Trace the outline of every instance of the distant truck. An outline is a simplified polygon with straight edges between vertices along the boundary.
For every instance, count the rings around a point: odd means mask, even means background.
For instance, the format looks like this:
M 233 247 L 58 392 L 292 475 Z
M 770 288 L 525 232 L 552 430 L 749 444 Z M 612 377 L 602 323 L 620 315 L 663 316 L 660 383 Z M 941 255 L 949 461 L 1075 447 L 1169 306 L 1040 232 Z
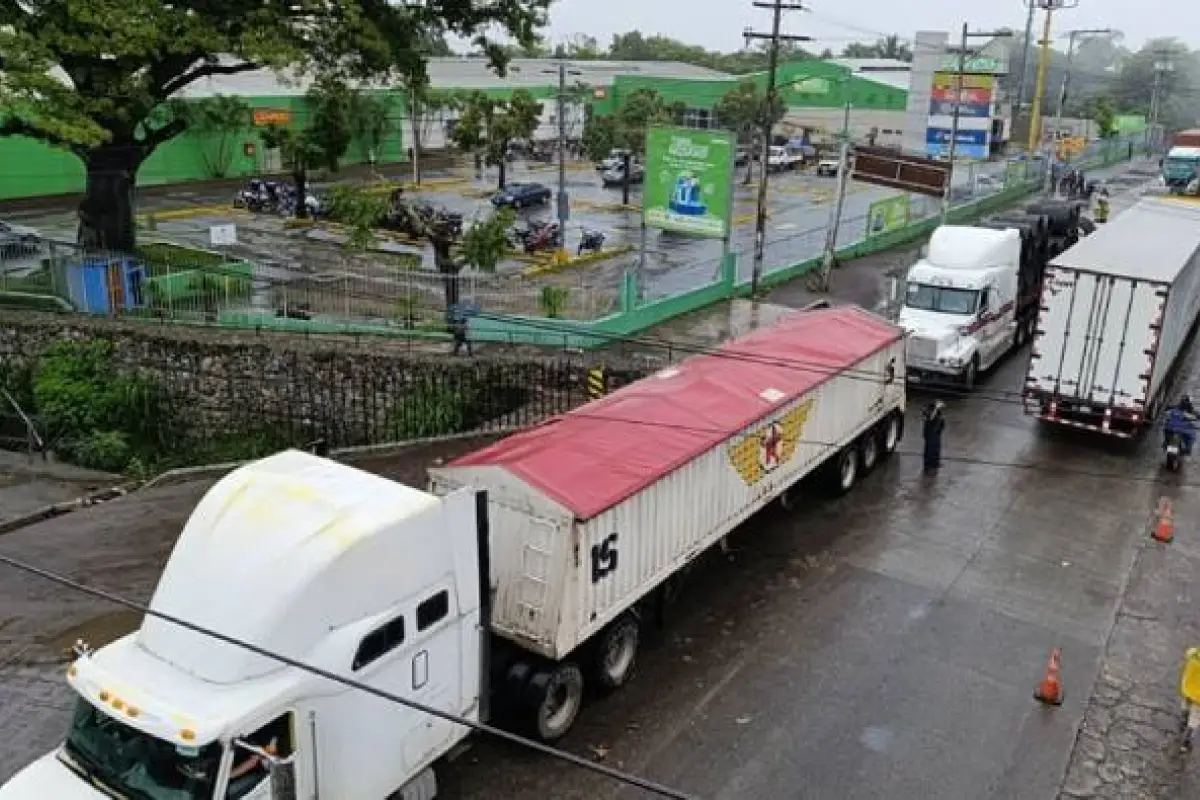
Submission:
M 1181 131 L 1175 134 L 1172 138 L 1172 147 L 1186 147 L 1195 148 L 1200 147 L 1200 128 L 1194 128 Z
M 1048 267 L 1026 381 L 1025 412 L 1045 421 L 1128 439 L 1155 421 L 1170 401 L 1167 395 L 1170 379 L 1200 311 L 1200 210 L 1192 204 L 1166 198 L 1145 198 L 1054 259 Z
M 768 169 L 775 172 L 795 170 L 804 163 L 803 151 L 786 146 L 771 146 L 768 151 Z
M 1200 146 L 1176 145 L 1169 150 L 1163 162 L 1162 171 L 1162 178 L 1167 187 L 1177 192 L 1184 190 L 1195 181 L 1200 173 Z
M 545 740 L 557 740 L 573 725 L 588 683 L 614 690 L 631 677 L 645 619 L 671 595 L 682 572 L 713 544 L 804 478 L 822 472 L 836 492 L 847 491 L 901 441 L 905 400 L 903 335 L 898 328 L 860 309 L 847 307 L 797 313 L 708 354 L 689 359 L 590 404 L 432 471 L 429 493 L 305 453 L 286 451 L 229 473 L 201 499 L 180 536 L 149 605 L 152 609 L 473 722 L 505 715 Z M 0 790 L 1 800 L 83 800 L 94 798 L 429 800 L 438 793 L 433 764 L 463 743 L 467 728 L 147 615 L 138 630 L 94 652 L 82 652 L 66 673 L 78 698 L 64 745 L 27 767 Z

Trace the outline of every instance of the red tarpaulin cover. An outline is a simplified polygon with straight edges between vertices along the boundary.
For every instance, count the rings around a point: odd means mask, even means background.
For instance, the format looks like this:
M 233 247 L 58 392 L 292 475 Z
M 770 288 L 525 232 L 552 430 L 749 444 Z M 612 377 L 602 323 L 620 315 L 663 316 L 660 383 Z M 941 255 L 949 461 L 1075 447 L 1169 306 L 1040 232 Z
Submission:
M 496 466 L 508 471 L 586 521 L 633 495 L 762 418 L 901 337 L 900 330 L 855 306 L 799 312 L 725 345 L 713 353 L 695 357 L 625 387 L 605 397 L 451 462 L 451 467 Z

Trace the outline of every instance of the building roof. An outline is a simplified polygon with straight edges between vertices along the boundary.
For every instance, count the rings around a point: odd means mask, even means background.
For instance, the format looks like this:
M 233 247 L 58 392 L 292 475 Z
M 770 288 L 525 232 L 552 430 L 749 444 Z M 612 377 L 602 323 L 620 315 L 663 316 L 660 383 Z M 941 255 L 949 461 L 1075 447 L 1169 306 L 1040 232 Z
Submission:
M 1200 206 L 1191 201 L 1162 198 L 1143 198 L 1137 204 L 1120 214 L 1053 260 L 1051 266 L 1155 282 L 1172 283 L 1200 252 Z
M 459 56 L 429 59 L 427 69 L 433 88 L 487 89 L 545 87 L 556 85 L 558 61 L 551 59 L 513 59 L 504 78 L 498 77 L 485 58 Z M 727 73 L 679 62 L 637 61 L 581 61 L 570 63 L 570 83 L 581 82 L 591 86 L 611 86 L 617 75 L 710 80 L 731 78 Z M 305 93 L 312 81 L 308 78 L 285 74 L 281 76 L 272 70 L 264 69 L 231 75 L 214 76 L 197 81 L 180 92 L 180 97 L 199 98 L 222 94 L 256 97 L 296 96 Z M 385 88 L 387 84 L 381 83 L 375 88 Z
M 912 64 L 898 59 L 872 58 L 842 58 L 838 59 L 829 59 L 830 62 L 843 66 L 851 70 L 852 74 L 859 78 L 876 82 L 897 89 L 908 91 L 911 83 Z
M 652 484 L 892 342 L 901 337 L 900 330 L 855 306 L 796 313 L 720 348 L 716 353 L 695 357 L 621 389 L 604 398 L 452 462 L 439 472 L 452 473 L 457 468 L 498 467 L 583 520 L 593 518 Z

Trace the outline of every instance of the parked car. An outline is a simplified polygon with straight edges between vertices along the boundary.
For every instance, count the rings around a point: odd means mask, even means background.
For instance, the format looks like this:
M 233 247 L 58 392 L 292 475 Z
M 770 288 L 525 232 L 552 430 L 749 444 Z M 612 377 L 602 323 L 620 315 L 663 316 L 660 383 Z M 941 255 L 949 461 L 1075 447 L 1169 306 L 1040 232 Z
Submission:
M 751 156 L 749 148 L 741 147 L 736 149 L 735 158 L 735 166 L 741 167 L 745 166 L 750 162 Z
M 545 205 L 549 203 L 553 195 L 549 188 L 539 183 L 510 183 L 506 188 L 499 191 L 491 199 L 492 204 L 498 208 L 503 207 L 509 207 L 515 209 L 536 205 Z
M 602 172 L 608 171 L 623 164 L 626 155 L 633 157 L 631 152 L 623 149 L 615 149 L 610 151 L 609 155 L 596 164 L 596 170 Z
M 41 234 L 35 229 L 0 220 L 0 257 L 13 257 L 27 255 L 37 252 L 41 246 Z
M 618 165 L 605 171 L 602 175 L 602 181 L 605 188 L 623 185 L 625 178 L 623 165 Z M 641 164 L 631 163 L 629 183 L 642 183 L 644 179 L 644 168 Z
M 825 176 L 836 177 L 838 171 L 840 160 L 837 158 L 826 158 L 818 161 L 816 168 L 816 174 L 819 176 Z

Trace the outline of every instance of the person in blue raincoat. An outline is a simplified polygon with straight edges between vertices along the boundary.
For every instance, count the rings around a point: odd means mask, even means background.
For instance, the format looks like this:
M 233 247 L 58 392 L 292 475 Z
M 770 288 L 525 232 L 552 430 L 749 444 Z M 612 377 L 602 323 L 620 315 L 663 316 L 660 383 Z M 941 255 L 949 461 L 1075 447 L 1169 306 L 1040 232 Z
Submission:
M 944 407 L 942 401 L 938 400 L 929 405 L 924 412 L 923 427 L 924 449 L 923 455 L 925 472 L 932 472 L 940 469 L 942 437 L 945 428 Z
M 1196 415 L 1190 398 L 1185 395 L 1176 406 L 1169 410 L 1164 423 L 1164 448 L 1169 434 L 1177 434 L 1181 438 L 1183 455 L 1190 455 L 1194 446 L 1196 435 Z

